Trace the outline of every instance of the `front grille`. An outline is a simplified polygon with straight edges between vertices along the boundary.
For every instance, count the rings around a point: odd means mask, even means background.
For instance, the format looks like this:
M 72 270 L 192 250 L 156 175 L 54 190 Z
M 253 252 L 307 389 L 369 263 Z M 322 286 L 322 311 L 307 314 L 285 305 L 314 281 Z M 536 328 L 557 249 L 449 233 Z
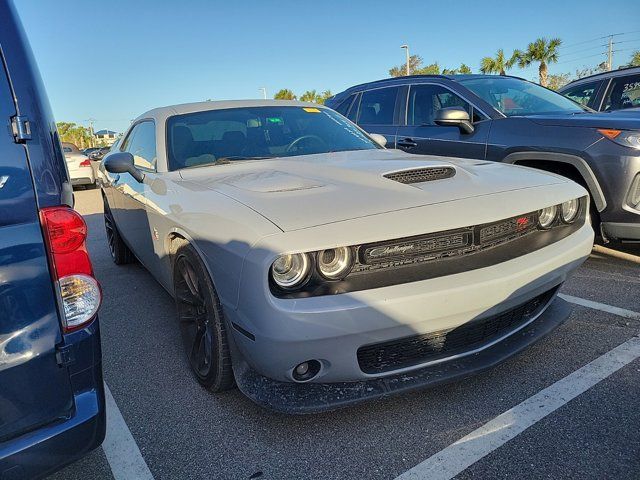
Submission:
M 444 179 L 453 177 L 455 174 L 455 169 L 451 167 L 431 167 L 427 168 L 422 168 L 392 172 L 384 175 L 384 177 L 404 184 L 408 184 L 421 183 L 436 180 Z
M 539 314 L 558 289 L 554 288 L 524 303 L 502 313 L 466 323 L 456 328 L 398 339 L 386 342 L 364 346 L 358 349 L 357 354 L 359 365 L 362 371 L 369 374 L 376 374 L 400 369 L 454 355 L 475 349 L 517 329 Z

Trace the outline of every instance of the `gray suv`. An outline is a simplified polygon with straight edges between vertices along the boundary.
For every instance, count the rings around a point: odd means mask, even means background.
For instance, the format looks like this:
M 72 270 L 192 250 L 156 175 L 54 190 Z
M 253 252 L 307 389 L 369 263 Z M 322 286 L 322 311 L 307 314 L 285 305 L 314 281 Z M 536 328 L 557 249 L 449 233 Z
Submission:
M 473 158 L 524 165 L 563 175 L 585 186 L 590 191 L 592 220 L 595 228 L 605 240 L 640 241 L 640 115 L 596 113 L 557 93 L 517 77 L 482 75 L 423 76 L 419 75 L 385 79 L 352 87 L 328 100 L 326 105 L 344 115 L 368 132 L 385 135 L 387 148 L 398 148 L 410 153 Z

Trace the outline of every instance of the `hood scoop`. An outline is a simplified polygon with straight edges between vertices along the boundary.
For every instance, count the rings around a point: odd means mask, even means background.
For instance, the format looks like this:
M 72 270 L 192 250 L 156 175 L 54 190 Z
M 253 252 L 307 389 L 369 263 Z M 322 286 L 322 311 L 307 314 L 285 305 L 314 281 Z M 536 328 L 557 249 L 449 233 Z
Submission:
M 447 166 L 441 166 L 437 167 L 429 167 L 414 169 L 403 170 L 384 174 L 385 178 L 405 184 L 412 184 L 419 183 L 450 178 L 454 176 L 456 172 L 455 168 Z

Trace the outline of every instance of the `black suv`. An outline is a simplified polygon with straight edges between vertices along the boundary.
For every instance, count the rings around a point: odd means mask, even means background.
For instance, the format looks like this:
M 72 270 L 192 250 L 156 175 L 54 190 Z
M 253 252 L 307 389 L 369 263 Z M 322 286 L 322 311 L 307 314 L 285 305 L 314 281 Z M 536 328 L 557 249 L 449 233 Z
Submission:
M 368 132 L 384 135 L 390 148 L 398 148 L 411 153 L 473 158 L 504 162 L 533 167 L 564 175 L 585 186 L 590 192 L 592 200 L 592 221 L 605 240 L 640 241 L 640 116 L 596 113 L 557 93 L 517 77 L 482 75 L 421 76 L 391 78 L 355 86 L 327 100 L 326 105 L 344 115 Z
M 631 67 L 598 74 L 576 80 L 561 88 L 559 92 L 573 100 L 597 111 L 602 111 L 606 112 L 633 109 L 640 119 L 640 67 Z

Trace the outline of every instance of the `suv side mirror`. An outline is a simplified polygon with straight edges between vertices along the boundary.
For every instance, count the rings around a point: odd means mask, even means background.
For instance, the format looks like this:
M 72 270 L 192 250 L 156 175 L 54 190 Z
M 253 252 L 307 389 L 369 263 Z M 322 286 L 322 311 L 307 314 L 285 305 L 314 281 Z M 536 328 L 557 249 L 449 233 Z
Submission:
M 132 154 L 128 152 L 114 152 L 104 157 L 104 167 L 108 172 L 118 174 L 125 173 L 129 173 L 134 179 L 140 183 L 144 180 L 144 174 L 134 166 L 134 158 Z
M 369 136 L 378 144 L 383 147 L 385 147 L 387 142 L 386 138 L 382 135 L 373 133 L 372 135 L 370 132 Z
M 434 121 L 437 125 L 444 126 L 456 126 L 464 133 L 469 134 L 474 131 L 474 127 L 470 120 L 468 112 L 461 107 L 456 106 L 452 107 L 442 108 L 436 112 Z

